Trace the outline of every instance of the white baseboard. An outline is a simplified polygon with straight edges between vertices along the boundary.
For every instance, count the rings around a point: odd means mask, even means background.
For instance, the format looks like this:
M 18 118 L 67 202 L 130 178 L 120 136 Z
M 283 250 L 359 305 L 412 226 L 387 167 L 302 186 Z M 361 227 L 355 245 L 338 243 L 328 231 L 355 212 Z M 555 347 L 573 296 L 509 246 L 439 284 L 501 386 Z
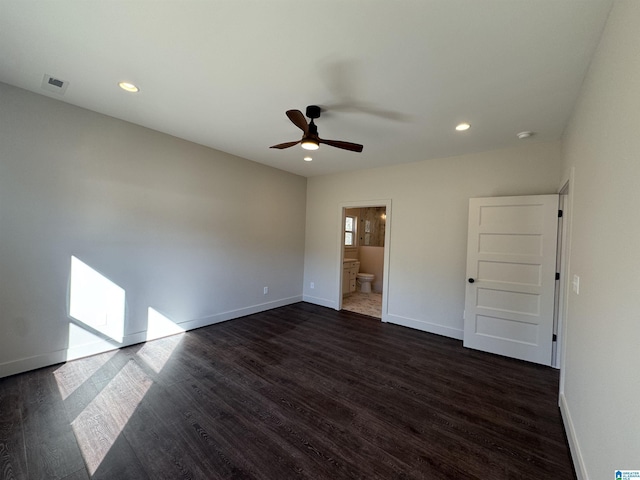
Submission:
M 126 335 L 120 345 L 102 339 L 65 349 L 16 360 L 0 364 L 0 378 L 72 360 L 102 353 L 119 348 L 141 343 L 147 341 L 147 331 Z M 241 317 L 295 303 L 302 301 L 302 295 L 282 299 L 233 310 L 194 320 L 179 323 L 178 326 L 186 331 Z
M 21 373 L 51 365 L 57 364 L 66 361 L 67 350 L 59 350 L 44 354 L 20 359 L 0 364 L 0 378 Z
M 69 361 L 98 354 L 139 343 L 145 340 L 138 341 L 134 341 L 126 337 L 124 337 L 122 345 L 115 344 L 99 339 L 94 342 L 84 344 L 71 347 L 69 349 L 62 351 L 66 354 L 66 358 L 62 361 Z
M 463 340 L 463 330 L 455 328 L 432 323 L 420 320 L 413 319 L 393 314 L 387 314 L 383 316 L 383 321 L 400 325 L 424 331 L 431 333 L 461 340 Z
M 177 325 L 187 331 L 225 321 L 257 313 L 288 305 L 299 302 L 303 300 L 302 296 L 295 296 L 264 303 L 225 312 L 201 318 L 179 323 Z
M 302 301 L 313 304 L 330 308 L 337 309 L 336 302 L 332 300 L 319 297 L 316 297 L 308 295 L 303 295 Z
M 564 393 L 561 393 L 559 404 L 561 415 L 564 425 L 571 454 L 576 474 L 578 480 L 589 480 L 583 458 L 578 441 L 568 405 Z

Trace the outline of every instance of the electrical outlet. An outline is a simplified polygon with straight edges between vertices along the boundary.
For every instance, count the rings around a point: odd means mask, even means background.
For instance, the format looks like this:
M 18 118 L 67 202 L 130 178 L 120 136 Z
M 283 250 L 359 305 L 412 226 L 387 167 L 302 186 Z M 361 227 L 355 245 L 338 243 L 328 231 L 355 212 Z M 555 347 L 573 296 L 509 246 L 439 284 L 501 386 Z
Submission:
M 315 286 L 314 282 L 310 282 L 310 289 L 314 289 L 315 287 Z
M 264 295 L 268 294 L 268 288 L 266 285 L 263 290 Z
M 580 278 L 578 275 L 574 275 L 573 278 L 572 287 L 573 285 L 573 291 L 577 294 L 579 294 Z

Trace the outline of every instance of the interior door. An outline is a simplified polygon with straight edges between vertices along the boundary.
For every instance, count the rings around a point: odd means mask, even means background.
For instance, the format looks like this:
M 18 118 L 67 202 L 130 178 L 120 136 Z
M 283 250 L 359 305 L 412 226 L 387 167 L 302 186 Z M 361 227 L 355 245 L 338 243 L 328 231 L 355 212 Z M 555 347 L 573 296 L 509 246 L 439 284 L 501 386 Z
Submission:
M 464 346 L 471 348 L 547 365 L 551 365 L 553 327 L 558 211 L 558 195 L 476 198 L 470 199 L 467 259 L 467 280 L 464 323 Z

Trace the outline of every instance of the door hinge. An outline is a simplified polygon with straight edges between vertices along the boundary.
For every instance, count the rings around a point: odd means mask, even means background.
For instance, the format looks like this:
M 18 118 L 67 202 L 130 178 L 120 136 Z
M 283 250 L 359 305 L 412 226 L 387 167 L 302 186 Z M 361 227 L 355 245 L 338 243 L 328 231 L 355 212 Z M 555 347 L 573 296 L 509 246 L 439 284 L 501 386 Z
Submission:
M 553 342 L 556 342 L 557 340 L 557 334 L 553 334 L 552 339 Z
M 562 218 L 563 216 L 563 210 L 558 210 L 558 218 Z
M 555 280 L 559 280 L 560 278 L 560 273 L 558 272 L 556 272 L 555 276 Z

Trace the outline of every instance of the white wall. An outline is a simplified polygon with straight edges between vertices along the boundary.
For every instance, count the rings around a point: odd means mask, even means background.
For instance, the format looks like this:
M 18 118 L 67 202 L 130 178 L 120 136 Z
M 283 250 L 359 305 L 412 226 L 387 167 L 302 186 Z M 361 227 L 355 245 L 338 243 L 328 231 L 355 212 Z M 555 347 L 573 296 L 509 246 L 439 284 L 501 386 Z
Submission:
M 307 188 L 307 225 L 304 279 L 304 300 L 337 309 L 339 298 L 338 276 L 341 234 L 340 204 L 390 199 L 393 205 L 387 212 L 387 227 L 391 232 L 390 240 L 388 312 L 382 312 L 385 320 L 457 338 L 462 338 L 465 276 L 468 201 L 470 197 L 556 193 L 560 176 L 560 142 L 544 143 L 524 142 L 522 147 L 327 176 L 309 178 Z M 312 281 L 316 288 L 309 288 Z
M 640 1 L 630 0 L 615 3 L 563 142 L 563 166 L 565 178 L 575 169 L 573 181 L 569 281 L 574 274 L 580 277 L 580 294 L 569 293 L 565 361 L 563 371 L 564 391 L 561 395 L 561 405 L 580 479 L 596 480 L 614 478 L 614 469 L 640 469 L 640 224 L 638 210 L 640 203 L 640 77 Z
M 100 349 L 101 345 L 70 345 L 67 303 L 71 255 L 78 258 L 126 290 L 125 343 L 145 340 L 148 306 L 187 328 L 191 328 L 300 300 L 303 270 L 306 179 L 9 86 L 0 84 L 0 337 L 0 377 L 63 360 L 67 357 Z M 263 286 L 269 286 L 269 295 L 263 295 Z

